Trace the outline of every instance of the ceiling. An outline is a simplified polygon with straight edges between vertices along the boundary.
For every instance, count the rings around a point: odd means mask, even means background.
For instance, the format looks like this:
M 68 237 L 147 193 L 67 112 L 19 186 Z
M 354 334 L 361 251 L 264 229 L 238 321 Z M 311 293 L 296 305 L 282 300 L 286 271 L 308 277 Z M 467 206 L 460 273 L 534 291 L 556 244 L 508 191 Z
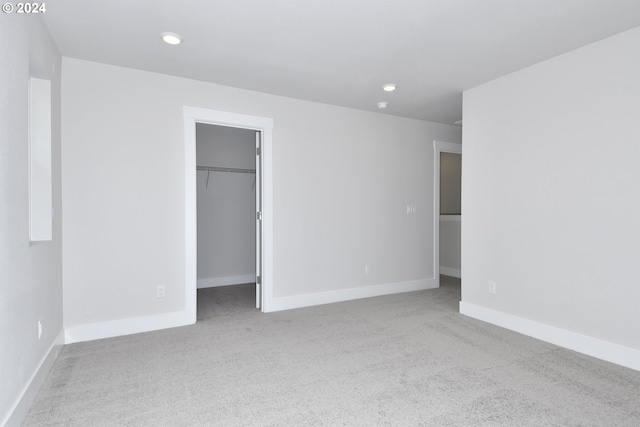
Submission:
M 640 25 L 640 0 L 267 0 L 57 0 L 49 4 L 43 17 L 62 55 L 70 57 L 178 76 L 273 94 L 401 116 L 450 124 L 462 119 L 462 91 L 522 68 Z M 178 47 L 161 42 L 160 32 L 178 32 L 185 41 Z M 393 93 L 382 92 L 381 85 L 395 82 L 399 88 Z M 390 104 L 386 110 L 378 110 L 376 103 L 385 100 Z

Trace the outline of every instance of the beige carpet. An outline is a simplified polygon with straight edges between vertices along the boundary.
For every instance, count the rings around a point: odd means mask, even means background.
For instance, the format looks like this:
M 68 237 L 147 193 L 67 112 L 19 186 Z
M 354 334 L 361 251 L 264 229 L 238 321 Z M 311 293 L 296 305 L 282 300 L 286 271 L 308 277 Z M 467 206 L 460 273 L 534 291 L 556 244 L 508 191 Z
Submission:
M 616 366 L 480 322 L 458 314 L 459 281 L 445 277 L 441 289 L 402 294 L 268 314 L 253 309 L 253 285 L 199 290 L 199 322 L 193 326 L 66 346 L 39 394 L 24 426 L 345 426 L 640 426 L 640 372 Z

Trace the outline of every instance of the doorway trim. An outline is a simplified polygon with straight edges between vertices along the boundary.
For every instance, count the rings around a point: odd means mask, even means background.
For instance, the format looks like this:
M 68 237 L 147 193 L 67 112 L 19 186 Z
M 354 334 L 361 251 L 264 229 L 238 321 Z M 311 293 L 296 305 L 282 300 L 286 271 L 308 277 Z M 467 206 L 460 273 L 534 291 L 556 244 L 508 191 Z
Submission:
M 188 106 L 183 106 L 185 159 L 185 308 L 190 319 L 195 323 L 197 315 L 197 206 L 196 196 L 197 192 L 196 181 L 196 123 L 203 123 L 224 126 L 250 129 L 260 131 L 262 135 L 262 143 L 261 154 L 259 158 L 262 174 L 262 249 L 261 253 L 262 261 L 262 312 L 271 311 L 273 296 L 272 282 L 273 276 L 273 185 L 272 162 L 272 139 L 273 119 L 269 118 Z
M 440 153 L 444 152 L 462 154 L 462 144 L 438 141 L 434 140 L 433 144 L 434 148 L 434 279 L 437 287 L 440 286 L 440 217 Z

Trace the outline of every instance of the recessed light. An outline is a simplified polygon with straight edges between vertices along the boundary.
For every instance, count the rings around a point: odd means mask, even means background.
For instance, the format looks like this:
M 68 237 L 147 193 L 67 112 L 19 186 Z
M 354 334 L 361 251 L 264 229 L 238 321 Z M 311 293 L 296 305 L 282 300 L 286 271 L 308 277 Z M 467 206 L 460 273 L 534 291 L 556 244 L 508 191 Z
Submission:
M 182 37 L 178 34 L 170 32 L 163 32 L 161 35 L 163 41 L 168 44 L 173 45 L 179 45 L 182 41 Z
M 396 90 L 396 84 L 389 83 L 391 84 L 386 84 L 382 86 L 383 90 L 387 92 L 391 92 Z
M 386 109 L 388 106 L 388 102 L 378 102 L 377 105 L 379 109 Z

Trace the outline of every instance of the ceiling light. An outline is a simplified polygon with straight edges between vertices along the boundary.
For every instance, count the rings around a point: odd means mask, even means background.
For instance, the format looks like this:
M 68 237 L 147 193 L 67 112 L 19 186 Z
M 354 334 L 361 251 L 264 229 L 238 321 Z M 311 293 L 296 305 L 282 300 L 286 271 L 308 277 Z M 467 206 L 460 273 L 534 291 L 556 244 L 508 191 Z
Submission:
M 379 109 L 386 109 L 388 105 L 388 102 L 378 102 L 377 105 Z
M 391 92 L 396 90 L 396 84 L 393 84 L 389 83 L 391 84 L 386 84 L 382 86 L 383 90 L 387 92 Z
M 163 32 L 161 35 L 163 41 L 168 44 L 173 45 L 179 45 L 182 41 L 182 37 L 178 34 L 170 32 Z

